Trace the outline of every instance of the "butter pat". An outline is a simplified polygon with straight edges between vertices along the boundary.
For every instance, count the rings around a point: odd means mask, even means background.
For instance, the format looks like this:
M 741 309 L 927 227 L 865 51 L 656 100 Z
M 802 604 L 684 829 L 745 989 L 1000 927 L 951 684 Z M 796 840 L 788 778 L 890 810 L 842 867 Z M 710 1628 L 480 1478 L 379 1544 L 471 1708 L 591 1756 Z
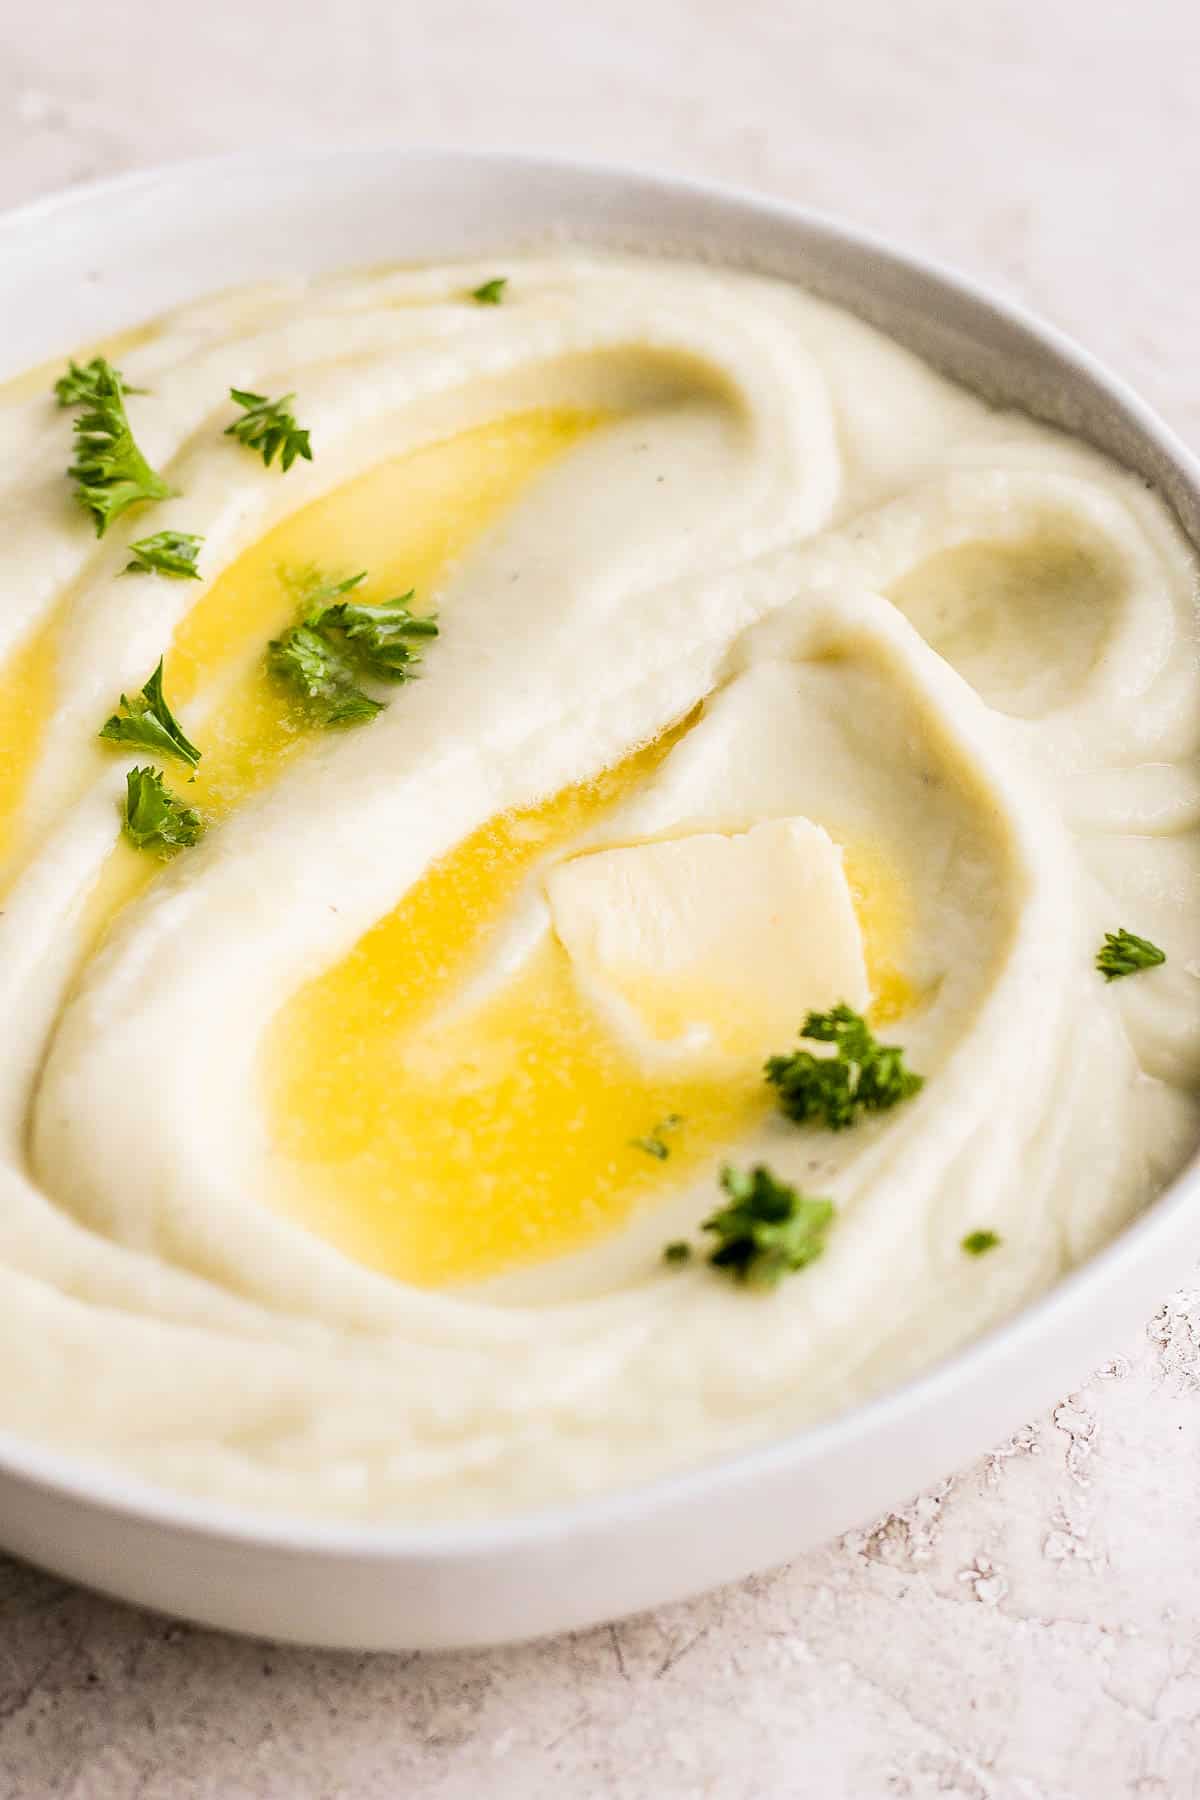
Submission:
M 844 1001 L 861 1010 L 869 996 L 862 938 L 838 848 L 825 831 L 803 817 L 767 821 L 739 834 L 700 832 L 666 841 L 586 853 L 552 869 L 545 882 L 553 926 L 571 961 L 579 988 L 644 1061 L 657 1066 L 668 1060 L 743 1061 L 784 1048 L 793 1040 L 806 1014 Z

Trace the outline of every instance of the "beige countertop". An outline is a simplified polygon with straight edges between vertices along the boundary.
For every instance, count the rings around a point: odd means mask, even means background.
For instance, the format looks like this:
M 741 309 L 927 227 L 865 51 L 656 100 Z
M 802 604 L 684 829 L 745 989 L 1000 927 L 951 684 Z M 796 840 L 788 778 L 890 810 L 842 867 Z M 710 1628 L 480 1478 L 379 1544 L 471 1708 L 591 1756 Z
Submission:
M 1104 1800 L 1200 1797 L 1200 1286 L 1176 1294 L 1084 1387 L 985 1459 L 897 1513 L 769 1576 L 621 1626 L 517 1650 L 457 1656 L 366 1657 L 276 1649 L 153 1619 L 0 1560 L 0 1800 L 483 1800 L 691 1800 Z M 245 146 L 383 141 L 506 146 L 636 161 L 757 186 L 881 230 L 1000 284 L 1114 362 L 1192 443 L 1200 444 L 1200 371 L 1195 344 L 1200 271 L 1200 9 L 1190 0 L 847 0 L 733 4 L 731 0 L 427 0 L 344 0 L 335 10 L 283 0 L 128 0 L 115 14 L 73 0 L 22 8 L 0 4 L 0 204 L 156 160 Z

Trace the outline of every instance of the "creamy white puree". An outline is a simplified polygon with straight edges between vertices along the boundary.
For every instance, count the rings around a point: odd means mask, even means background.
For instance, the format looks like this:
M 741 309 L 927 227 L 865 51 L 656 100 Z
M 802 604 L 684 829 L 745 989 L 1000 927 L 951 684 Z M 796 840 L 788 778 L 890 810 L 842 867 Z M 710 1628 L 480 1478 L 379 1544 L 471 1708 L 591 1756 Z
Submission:
M 503 307 L 464 306 L 460 294 L 495 269 L 428 270 L 264 289 L 187 308 L 119 361 L 137 385 L 142 443 L 182 496 L 127 518 L 98 545 L 66 494 L 63 420 L 40 399 L 0 412 L 5 571 L 0 650 L 63 605 L 58 708 L 24 808 L 24 855 L 0 915 L 0 1261 L 0 1427 L 85 1452 L 160 1482 L 262 1507 L 376 1517 L 487 1514 L 637 1478 L 795 1427 L 890 1385 L 1028 1301 L 1145 1207 L 1196 1139 L 1200 1012 L 1189 975 L 1200 874 L 1196 566 L 1164 506 L 1139 482 L 1084 446 L 970 398 L 862 324 L 779 283 L 707 268 L 566 254 L 509 262 Z M 928 1079 L 915 1101 L 839 1137 L 773 1121 L 730 1153 L 835 1198 L 839 1215 L 822 1261 L 766 1297 L 738 1291 L 702 1266 L 664 1272 L 657 1253 L 713 1209 L 711 1171 L 595 1248 L 473 1291 L 422 1293 L 369 1272 L 261 1202 L 272 1176 L 256 1066 L 263 1034 L 290 993 L 349 949 L 437 858 L 497 811 L 535 801 L 614 762 L 702 703 L 700 716 L 644 787 L 573 850 L 797 817 L 882 847 L 910 894 L 916 1007 L 887 1031 Z M 603 405 L 623 415 L 570 450 L 448 575 L 439 597 L 444 630 L 426 675 L 364 731 L 331 735 L 170 868 L 77 975 L 85 902 L 117 834 L 124 767 L 93 740 L 117 693 L 141 685 L 200 584 L 115 580 L 132 538 L 169 527 L 203 533 L 209 581 L 278 520 L 382 457 L 524 406 Z M 298 391 L 318 455 L 282 478 L 221 441 L 228 386 Z M 1166 967 L 1109 987 L 1092 967 L 1102 934 L 1122 924 L 1162 945 Z M 540 888 L 523 896 L 497 954 L 519 961 L 548 926 Z M 1095 579 L 1062 605 L 1036 571 L 1084 557 Z M 958 1245 L 977 1226 L 1000 1232 L 1003 1248 L 976 1261 Z M 184 710 L 188 733 L 200 734 L 215 692 Z M 997 589 L 997 555 L 1029 574 Z

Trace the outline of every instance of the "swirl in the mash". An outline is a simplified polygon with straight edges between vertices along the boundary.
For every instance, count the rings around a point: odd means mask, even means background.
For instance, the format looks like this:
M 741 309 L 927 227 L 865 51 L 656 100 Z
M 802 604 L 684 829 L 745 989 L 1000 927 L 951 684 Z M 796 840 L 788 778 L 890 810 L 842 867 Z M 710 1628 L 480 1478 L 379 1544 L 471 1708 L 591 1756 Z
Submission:
M 253 291 L 194 305 L 123 352 L 145 451 L 179 495 L 154 509 L 154 528 L 202 533 L 209 585 L 282 521 L 386 459 L 537 407 L 604 415 L 534 478 L 437 579 L 442 635 L 423 675 L 363 731 L 313 736 L 95 934 L 94 903 L 118 838 L 125 762 L 95 740 L 117 693 L 136 691 L 198 604 L 197 583 L 118 579 L 140 517 L 96 540 L 69 507 L 61 419 L 36 398 L 0 411 L 6 556 L 0 647 L 15 658 L 43 631 L 53 699 L 19 794 L 0 929 L 0 1006 L 8 1023 L 0 1069 L 0 1426 L 101 1457 L 163 1483 L 261 1506 L 380 1517 L 493 1511 L 641 1476 L 823 1416 L 901 1378 L 1023 1304 L 1147 1205 L 1193 1141 L 1200 1032 L 1185 966 L 1200 867 L 1195 566 L 1160 501 L 1093 451 L 966 396 L 861 324 L 778 283 L 715 269 L 562 255 L 510 262 L 503 306 L 462 304 L 486 270 L 425 270 Z M 906 1107 L 837 1138 L 765 1117 L 726 1149 L 835 1198 L 839 1217 L 821 1263 L 768 1298 L 748 1297 L 697 1269 L 661 1272 L 656 1249 L 711 1210 L 713 1167 L 691 1172 L 599 1244 L 564 1255 L 546 1283 L 429 1291 L 374 1271 L 268 1203 L 275 1152 L 262 1100 L 262 1049 L 289 998 L 351 952 L 438 861 L 490 820 L 584 782 L 675 727 L 671 748 L 560 852 L 799 816 L 866 850 L 905 898 L 904 995 L 889 1026 L 927 1082 Z M 221 440 L 228 387 L 301 393 L 315 458 L 282 478 Z M 1169 955 L 1152 981 L 1104 985 L 1090 960 L 1105 929 L 1144 929 Z M 548 927 L 523 892 L 477 981 L 488 993 Z M 182 710 L 187 733 L 201 743 L 242 665 L 203 682 Z M 1003 1255 L 963 1258 L 962 1235 L 983 1225 L 1003 1238 Z

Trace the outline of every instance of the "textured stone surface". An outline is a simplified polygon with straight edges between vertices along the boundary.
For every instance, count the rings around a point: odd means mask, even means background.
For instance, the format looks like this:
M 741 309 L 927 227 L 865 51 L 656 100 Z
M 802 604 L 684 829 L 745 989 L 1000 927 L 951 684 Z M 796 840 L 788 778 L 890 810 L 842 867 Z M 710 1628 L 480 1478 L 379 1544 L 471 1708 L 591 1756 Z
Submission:
M 1200 1290 L 1178 1293 L 1089 1383 L 987 1458 L 890 1517 L 777 1573 L 655 1616 L 551 1644 L 472 1656 L 372 1658 L 278 1650 L 155 1620 L 0 1562 L 0 1800 L 350 1800 L 718 1797 L 722 1800 L 1104 1800 L 1200 1797 Z M 630 159 L 751 184 L 854 218 L 994 279 L 1115 362 L 1192 442 L 1200 442 L 1200 375 L 1197 371 L 1200 14 L 1192 0 L 904 0 L 796 1 L 758 8 L 722 0 L 490 0 L 345 0 L 335 9 L 278 0 L 128 0 L 116 15 L 70 0 L 35 8 L 0 5 L 0 202 L 159 159 L 250 145 L 383 140 L 513 146 Z

